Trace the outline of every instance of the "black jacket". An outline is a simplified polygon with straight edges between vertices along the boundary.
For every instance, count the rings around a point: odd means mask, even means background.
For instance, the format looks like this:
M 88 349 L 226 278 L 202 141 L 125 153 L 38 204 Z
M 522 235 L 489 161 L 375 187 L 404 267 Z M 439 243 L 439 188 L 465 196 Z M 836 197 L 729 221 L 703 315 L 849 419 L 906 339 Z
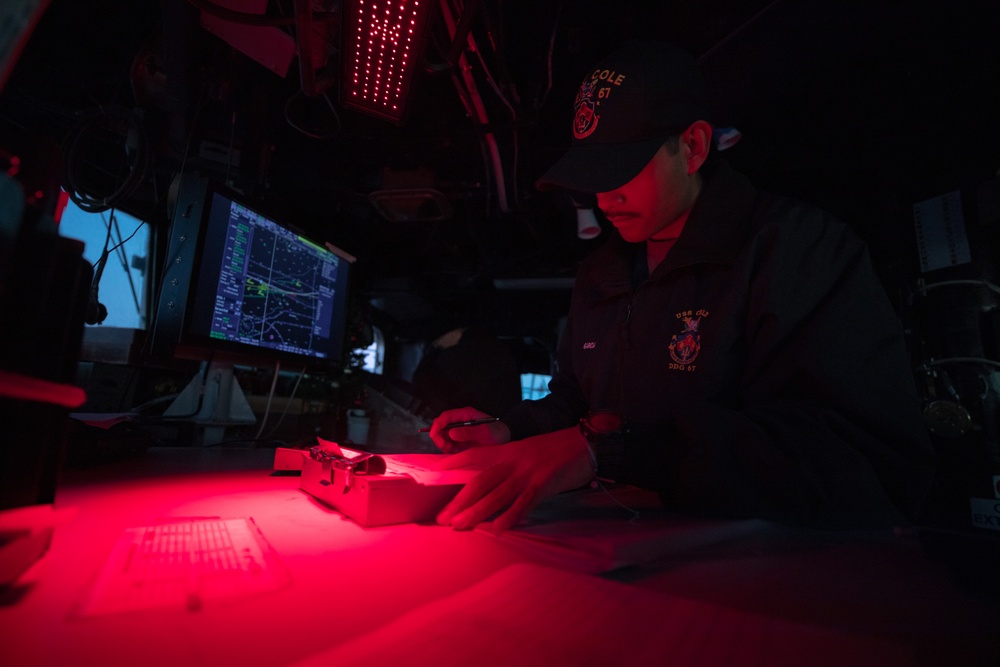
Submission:
M 617 234 L 585 260 L 578 274 L 566 328 L 560 343 L 558 372 L 545 399 L 520 404 L 502 417 L 516 439 L 573 425 L 589 408 L 618 410 L 628 423 L 624 467 L 618 479 L 660 491 L 667 502 L 690 511 L 725 516 L 754 516 L 788 521 L 844 525 L 897 523 L 913 516 L 925 498 L 933 476 L 933 453 L 920 416 L 918 399 L 899 322 L 871 266 L 866 247 L 850 229 L 821 210 L 757 190 L 722 161 L 705 184 L 679 240 L 653 274 L 645 278 L 645 244 L 628 244 Z

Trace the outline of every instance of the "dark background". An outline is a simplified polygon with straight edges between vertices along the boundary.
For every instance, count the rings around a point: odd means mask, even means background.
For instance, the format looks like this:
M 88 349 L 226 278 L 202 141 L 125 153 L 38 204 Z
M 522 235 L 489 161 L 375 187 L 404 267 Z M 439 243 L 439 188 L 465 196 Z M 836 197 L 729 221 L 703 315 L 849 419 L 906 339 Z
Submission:
M 817 203 L 843 218 L 867 240 L 890 295 L 903 312 L 920 278 L 911 211 L 915 202 L 961 188 L 975 261 L 955 275 L 995 279 L 996 221 L 978 212 L 977 192 L 996 177 L 1000 154 L 1000 14 L 995 1 L 728 0 L 638 2 L 623 0 L 469 0 L 451 3 L 457 14 L 471 12 L 471 33 L 482 60 L 466 50 L 471 77 L 490 121 L 485 125 L 471 119 L 460 101 L 439 2 L 434 5 L 427 47 L 402 123 L 391 123 L 339 105 L 340 1 L 314 2 L 314 10 L 333 18 L 310 43 L 326 57 L 325 71 L 333 73 L 323 96 L 305 96 L 297 61 L 281 76 L 202 28 L 194 1 L 52 0 L 0 96 L 0 146 L 44 163 L 95 109 L 120 108 L 139 112 L 148 168 L 119 208 L 148 221 L 161 238 L 170 224 L 171 187 L 180 171 L 196 169 L 227 182 L 316 238 L 332 242 L 358 257 L 356 287 L 364 317 L 395 338 L 422 338 L 444 325 L 474 321 L 504 335 L 528 335 L 550 341 L 569 301 L 567 285 L 579 261 L 601 241 L 577 239 L 573 208 L 563 194 L 537 192 L 531 184 L 567 147 L 572 100 L 584 72 L 604 55 L 631 38 L 660 38 L 675 41 L 699 57 L 717 99 L 717 123 L 738 128 L 744 138 L 726 154 L 760 186 Z M 105 131 L 80 162 L 60 165 L 79 181 L 112 190 L 126 140 Z M 419 187 L 440 192 L 452 214 L 439 216 L 441 203 L 430 203 L 415 220 L 395 222 L 382 217 L 369 198 L 373 192 Z M 504 198 L 484 149 L 487 133 L 495 138 L 503 169 Z M 205 154 L 205 145 L 240 150 L 239 164 Z M 535 279 L 537 289 L 497 289 L 497 279 Z M 270 1 L 267 16 L 292 17 L 292 2 Z M 297 40 L 293 23 L 275 28 Z

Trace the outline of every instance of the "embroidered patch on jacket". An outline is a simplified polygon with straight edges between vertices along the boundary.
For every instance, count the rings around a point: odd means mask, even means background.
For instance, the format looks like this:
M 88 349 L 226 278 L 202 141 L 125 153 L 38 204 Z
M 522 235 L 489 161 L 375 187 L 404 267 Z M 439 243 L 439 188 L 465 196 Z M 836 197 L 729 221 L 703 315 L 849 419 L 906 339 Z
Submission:
M 677 318 L 684 322 L 684 327 L 681 332 L 672 336 L 669 346 L 670 355 L 675 363 L 668 365 L 672 369 L 679 369 L 694 370 L 693 363 L 700 353 L 701 347 L 701 336 L 699 332 L 699 327 L 703 319 L 708 316 L 708 312 L 704 310 L 698 310 L 697 312 L 685 311 L 676 314 Z
M 589 342 L 585 342 L 583 345 L 583 349 L 595 349 L 597 345 L 596 342 L 591 341 Z

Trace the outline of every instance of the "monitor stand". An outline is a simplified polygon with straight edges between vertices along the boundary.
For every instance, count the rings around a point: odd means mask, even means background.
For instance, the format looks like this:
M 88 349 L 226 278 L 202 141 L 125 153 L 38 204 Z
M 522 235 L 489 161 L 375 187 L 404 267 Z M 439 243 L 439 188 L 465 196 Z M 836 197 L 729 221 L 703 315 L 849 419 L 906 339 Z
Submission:
M 198 426 L 195 445 L 214 445 L 224 441 L 226 428 L 234 426 L 251 425 L 256 423 L 256 417 L 234 374 L 233 363 L 212 361 L 206 370 L 203 364 L 202 369 L 178 395 L 164 413 L 165 417 L 188 418 Z

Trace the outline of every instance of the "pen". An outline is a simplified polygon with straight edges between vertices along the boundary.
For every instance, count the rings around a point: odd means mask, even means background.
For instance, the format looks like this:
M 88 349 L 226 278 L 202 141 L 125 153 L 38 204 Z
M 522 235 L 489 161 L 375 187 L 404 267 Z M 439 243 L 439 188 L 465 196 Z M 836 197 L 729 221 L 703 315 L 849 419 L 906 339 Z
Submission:
M 458 427 L 464 427 L 481 425 L 499 421 L 500 417 L 492 417 L 488 418 L 484 418 L 467 421 L 450 423 L 444 426 L 443 429 L 450 429 Z M 431 428 L 430 426 L 418 429 L 418 432 L 430 432 Z

